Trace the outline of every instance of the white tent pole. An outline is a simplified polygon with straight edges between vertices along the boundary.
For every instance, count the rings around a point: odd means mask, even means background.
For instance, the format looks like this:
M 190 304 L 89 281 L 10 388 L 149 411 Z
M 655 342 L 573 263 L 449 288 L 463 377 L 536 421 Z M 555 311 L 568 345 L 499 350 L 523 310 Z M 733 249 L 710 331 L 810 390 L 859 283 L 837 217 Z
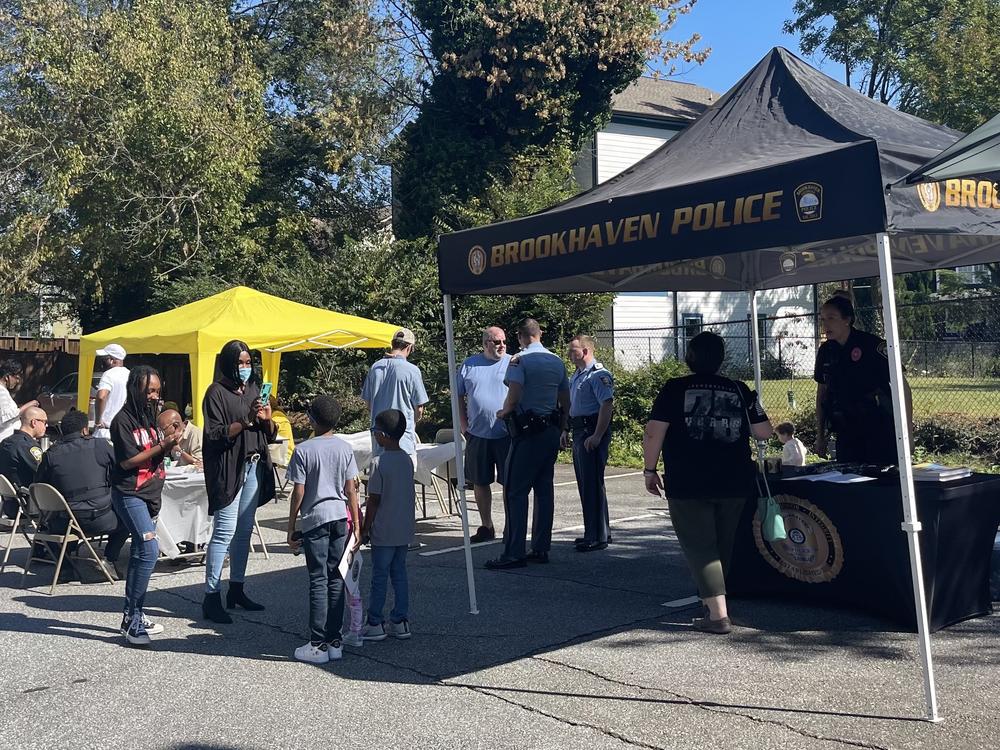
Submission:
M 463 539 L 469 597 L 470 614 L 478 614 L 467 506 L 462 440 L 459 415 L 456 358 L 455 353 L 451 294 L 445 294 L 443 299 L 450 392 L 451 396 L 451 410 L 459 499 L 459 507 L 462 521 Z
M 752 329 L 751 336 L 751 353 L 752 357 L 755 386 L 759 399 L 763 399 L 761 391 L 762 385 L 761 357 L 758 320 L 757 295 L 756 290 L 750 290 L 750 321 Z
M 941 720 L 938 714 L 923 573 L 920 552 L 919 532 L 922 527 L 917 515 L 912 468 L 910 460 L 911 453 L 905 400 L 903 396 L 903 378 L 895 300 L 890 241 L 886 232 L 876 234 L 882 294 L 884 331 L 886 339 L 897 448 L 897 454 L 904 520 L 902 527 L 908 538 L 912 582 L 920 652 L 923 670 L 926 711 L 926 720 L 936 722 Z

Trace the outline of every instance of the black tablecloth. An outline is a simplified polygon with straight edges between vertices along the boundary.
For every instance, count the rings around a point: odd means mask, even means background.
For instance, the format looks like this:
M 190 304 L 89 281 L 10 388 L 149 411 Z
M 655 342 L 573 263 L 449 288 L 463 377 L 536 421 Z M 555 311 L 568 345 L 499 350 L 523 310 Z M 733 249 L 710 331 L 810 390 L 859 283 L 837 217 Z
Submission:
M 883 478 L 851 485 L 797 480 L 772 481 L 772 492 L 781 505 L 789 536 L 784 542 L 765 543 L 755 522 L 756 503 L 748 503 L 741 523 L 727 581 L 729 595 L 777 597 L 857 607 L 886 617 L 914 632 L 916 627 L 907 539 L 901 528 L 903 518 L 898 478 Z M 978 475 L 946 483 L 916 483 L 918 517 L 923 525 L 920 542 L 931 631 L 991 612 L 990 569 L 993 546 L 1000 520 L 1000 476 Z

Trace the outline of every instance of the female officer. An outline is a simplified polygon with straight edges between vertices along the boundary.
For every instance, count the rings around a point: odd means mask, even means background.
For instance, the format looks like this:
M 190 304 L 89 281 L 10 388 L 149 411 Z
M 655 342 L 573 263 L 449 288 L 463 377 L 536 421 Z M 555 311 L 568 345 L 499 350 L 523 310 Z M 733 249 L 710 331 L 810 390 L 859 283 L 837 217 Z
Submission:
M 814 377 L 817 383 L 816 413 L 817 425 L 816 453 L 826 456 L 828 432 L 837 433 L 837 461 L 882 465 L 896 464 L 897 454 L 888 365 L 885 341 L 869 333 L 854 328 L 855 316 L 853 304 L 844 296 L 835 295 L 821 307 L 820 320 L 827 337 L 817 352 Z M 907 414 L 912 414 L 910 389 L 904 378 L 903 382 Z

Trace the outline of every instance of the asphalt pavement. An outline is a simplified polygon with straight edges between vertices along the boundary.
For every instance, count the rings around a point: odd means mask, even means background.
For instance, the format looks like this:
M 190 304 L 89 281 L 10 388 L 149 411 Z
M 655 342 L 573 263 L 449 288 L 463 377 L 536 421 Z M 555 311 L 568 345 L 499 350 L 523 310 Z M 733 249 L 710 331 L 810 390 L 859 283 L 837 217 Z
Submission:
M 640 474 L 624 469 L 608 481 L 614 542 L 606 551 L 580 554 L 572 547 L 582 522 L 571 467 L 558 466 L 554 545 L 550 563 L 494 573 L 481 568 L 501 547 L 491 543 L 474 549 L 479 613 L 470 615 L 459 521 L 452 516 L 417 522 L 420 547 L 409 556 L 412 638 L 345 648 L 344 660 L 320 666 L 297 663 L 290 653 L 307 639 L 307 594 L 304 561 L 283 547 L 287 502 L 270 503 L 258 513 L 271 556 L 251 555 L 247 592 L 267 606 L 265 612 L 235 612 L 233 625 L 215 626 L 200 619 L 204 567 L 159 563 L 147 599 L 147 614 L 166 627 L 149 648 L 127 648 L 118 632 L 124 585 L 67 583 L 48 596 L 51 568 L 40 566 L 20 588 L 21 567 L 28 553 L 22 540 L 0 580 L 0 748 L 317 748 L 321 747 L 534 748 L 995 748 L 1000 737 L 1000 617 L 993 615 L 953 626 L 932 636 L 942 723 L 924 723 L 922 685 L 915 636 L 865 613 L 767 600 L 733 600 L 729 606 L 737 628 L 727 637 L 700 634 L 689 627 L 697 605 L 664 606 L 695 593 L 662 499 L 644 494 Z M 368 570 L 361 586 L 367 600 Z

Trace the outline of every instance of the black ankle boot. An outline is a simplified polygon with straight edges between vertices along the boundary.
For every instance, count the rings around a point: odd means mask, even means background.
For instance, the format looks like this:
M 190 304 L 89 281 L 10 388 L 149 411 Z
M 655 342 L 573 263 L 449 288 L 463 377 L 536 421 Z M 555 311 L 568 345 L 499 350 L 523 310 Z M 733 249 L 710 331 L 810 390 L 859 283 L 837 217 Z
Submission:
M 221 592 L 207 593 L 202 604 L 203 616 L 207 619 L 217 623 L 230 624 L 233 620 L 222 605 L 221 596 Z
M 240 582 L 231 582 L 227 594 L 227 608 L 232 609 L 238 606 L 248 611 L 263 611 L 265 607 L 247 597 L 244 591 L 244 583 Z

